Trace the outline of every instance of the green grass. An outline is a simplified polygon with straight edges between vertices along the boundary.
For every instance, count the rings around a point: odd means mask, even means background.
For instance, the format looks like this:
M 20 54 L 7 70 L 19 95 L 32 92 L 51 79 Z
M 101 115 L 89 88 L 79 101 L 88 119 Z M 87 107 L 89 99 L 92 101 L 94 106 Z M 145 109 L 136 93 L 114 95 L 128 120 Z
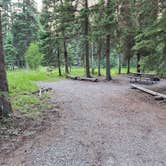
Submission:
M 11 99 L 14 110 L 18 110 L 22 113 L 27 116 L 33 117 L 33 118 L 38 116 L 46 108 L 48 104 L 46 103 L 45 102 L 48 97 L 50 97 L 48 95 L 44 95 L 39 100 L 39 97 L 34 95 L 31 93 L 39 88 L 35 82 L 36 81 L 55 81 L 59 79 L 58 73 L 58 69 L 54 69 L 51 73 L 49 73 L 45 70 L 47 69 L 43 67 L 36 71 L 19 70 L 13 71 L 9 71 L 7 72 L 9 87 Z M 71 75 L 75 75 L 84 76 L 85 70 L 84 72 L 84 68 L 79 68 L 73 67 L 71 70 Z M 110 70 L 113 77 L 117 77 L 118 69 L 114 68 Z M 104 77 L 105 73 L 105 69 L 101 69 L 101 73 Z M 126 68 L 122 68 L 122 73 L 126 73 L 127 69 Z M 131 72 L 136 72 L 135 68 L 131 68 Z M 62 72 L 63 76 L 60 78 L 64 78 L 64 73 L 64 69 L 62 69 Z M 95 75 L 97 75 L 97 68 L 95 71 Z
M 53 73 L 48 73 L 42 68 L 41 70 L 35 71 L 28 71 L 24 70 L 10 71 L 7 72 L 9 87 L 10 94 L 13 108 L 13 110 L 17 110 L 22 113 L 26 116 L 31 117 L 36 117 L 45 109 L 47 104 L 45 103 L 46 99 L 50 96 L 45 95 L 41 96 L 43 97 L 39 99 L 39 97 L 31 93 L 39 88 L 35 82 L 36 81 L 50 81 L 57 80 L 58 78 L 58 72 L 56 71 L 51 72 Z
M 72 68 L 71 73 L 69 74 L 74 75 L 84 76 L 85 72 L 84 68 Z M 114 78 L 115 77 L 118 75 L 118 68 L 112 68 L 111 70 L 111 74 Z M 126 74 L 127 72 L 127 68 L 122 68 L 122 74 Z M 105 69 L 101 69 L 101 74 L 104 76 L 106 72 L 106 70 Z M 132 72 L 136 72 L 136 68 L 131 68 L 130 71 Z M 95 69 L 95 72 L 94 70 L 96 77 L 97 75 L 97 69 Z
M 36 81 L 55 81 L 59 78 L 57 69 L 55 69 L 50 73 L 46 72 L 46 68 L 41 68 L 40 70 L 36 71 L 19 70 L 15 71 L 9 71 L 8 73 L 8 77 L 9 87 L 11 95 L 13 94 L 15 94 L 13 95 L 22 93 L 31 92 L 37 89 L 38 88 L 35 82 Z M 84 72 L 85 74 L 84 68 L 72 68 L 70 74 L 73 75 L 77 75 L 84 76 Z M 118 69 L 116 68 L 112 68 L 111 71 L 112 76 L 115 77 L 118 73 Z M 127 69 L 126 68 L 122 68 L 122 73 L 126 73 Z M 101 69 L 101 74 L 104 75 L 105 75 L 105 69 Z M 131 72 L 135 72 L 136 71 L 135 68 L 131 68 Z M 64 75 L 64 69 L 62 69 L 63 77 Z M 95 70 L 95 74 L 97 75 L 97 70 Z
M 10 71 L 6 74 L 8 75 L 9 89 L 11 94 L 20 93 L 31 92 L 37 89 L 38 88 L 35 82 L 36 81 L 53 81 L 58 79 L 58 74 L 55 70 L 53 73 L 48 73 L 45 71 L 30 71 L 22 70 L 18 70 L 16 71 Z

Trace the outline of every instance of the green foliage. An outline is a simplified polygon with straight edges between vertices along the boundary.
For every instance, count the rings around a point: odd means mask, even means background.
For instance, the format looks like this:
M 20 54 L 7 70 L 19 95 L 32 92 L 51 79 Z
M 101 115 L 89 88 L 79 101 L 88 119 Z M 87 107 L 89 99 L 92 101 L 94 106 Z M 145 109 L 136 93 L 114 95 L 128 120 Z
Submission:
M 11 100 L 13 107 L 14 110 L 17 110 L 24 114 L 26 116 L 33 118 L 37 118 L 41 113 L 47 109 L 48 109 L 49 104 L 47 102 L 49 95 L 42 95 L 39 100 L 39 97 L 30 93 L 39 89 L 38 85 L 33 81 L 38 81 L 55 80 L 58 78 L 58 74 L 56 70 L 55 73 L 51 74 L 47 75 L 49 74 L 45 71 L 45 68 L 43 68 L 39 71 L 26 71 L 22 70 L 14 71 L 8 71 L 7 76 L 8 74 L 8 78 L 9 86 Z
M 35 2 L 34 0 L 30 0 L 28 1 L 22 1 L 15 3 L 14 7 L 17 9 L 12 12 L 12 25 L 11 30 L 13 37 L 13 44 L 15 48 L 16 48 L 18 53 L 17 60 L 22 61 L 24 61 L 24 54 L 28 47 L 31 42 L 37 39 L 37 30 L 38 26 L 37 15 L 37 10 L 35 7 Z M 19 10 L 21 12 L 16 12 Z
M 24 55 L 29 67 L 32 69 L 36 69 L 41 65 L 43 56 L 39 50 L 39 47 L 37 43 L 31 43 Z
M 43 68 L 36 71 L 19 70 L 13 71 L 8 71 L 8 77 L 9 87 L 10 93 L 14 95 L 17 94 L 26 92 L 30 92 L 35 91 L 38 87 L 35 83 L 34 81 L 50 81 L 57 80 L 58 78 L 58 72 L 57 68 L 52 74 L 49 74 L 47 73 L 45 68 Z
M 98 64 L 98 52 L 101 52 L 101 67 L 105 67 L 106 42 L 105 41 L 107 35 L 109 35 L 111 40 L 110 59 L 112 67 L 116 67 L 118 64 L 118 53 L 123 56 L 123 63 L 125 67 L 130 59 L 131 66 L 136 64 L 136 57 L 139 53 L 141 57 L 141 63 L 142 69 L 149 70 L 153 70 L 159 73 L 165 73 L 165 68 L 166 30 L 166 18 L 165 3 L 164 1 L 148 0 L 107 0 L 96 0 L 92 7 L 89 0 L 89 6 L 85 7 L 85 1 L 69 0 L 43 0 L 43 10 L 38 14 L 34 0 L 20 1 L 11 4 L 11 0 L 3 0 L 3 16 L 4 50 L 6 63 L 9 63 L 13 61 L 24 61 L 25 56 L 30 68 L 34 69 L 41 64 L 41 52 L 43 55 L 42 65 L 47 66 L 52 66 L 57 67 L 59 63 L 63 66 L 65 63 L 64 53 L 67 52 L 68 56 L 68 65 L 79 66 L 85 66 L 85 47 L 84 42 L 88 39 L 89 47 L 89 51 L 92 68 L 97 68 Z M 88 34 L 85 36 L 85 19 L 88 18 Z M 30 44 L 36 40 L 40 48 L 37 47 L 36 43 Z M 78 70 L 78 74 L 83 74 L 83 72 Z M 67 49 L 64 48 L 64 40 Z
M 166 74 L 166 60 L 165 56 L 166 44 L 166 29 L 165 31 L 166 23 L 166 12 L 165 10 L 161 13 L 161 17 L 154 21 L 152 25 L 151 26 L 147 26 L 144 30 L 135 37 L 136 41 L 136 45 L 132 48 L 137 52 L 141 53 L 142 56 L 147 56 L 142 58 L 141 65 L 143 69 L 148 71 L 152 70 L 155 71 L 160 74 Z
M 44 94 L 39 98 L 38 96 L 29 94 L 27 95 L 20 95 L 16 97 L 13 97 L 12 100 L 13 107 L 16 111 L 17 110 L 25 116 L 35 119 L 39 117 L 43 111 L 47 110 L 49 106 L 49 103 L 47 101 L 49 97 L 49 95 L 45 94 Z
M 18 56 L 17 49 L 14 47 L 13 42 L 13 38 L 11 33 L 9 33 L 9 34 L 5 36 L 4 47 L 5 62 L 8 64 L 15 62 L 16 60 L 17 54 Z
M 17 71 L 15 72 L 9 72 L 8 75 L 9 89 L 11 94 L 16 94 L 24 92 L 30 92 L 37 89 L 37 87 L 29 78 L 28 76 L 27 78 L 26 72 L 23 72 Z

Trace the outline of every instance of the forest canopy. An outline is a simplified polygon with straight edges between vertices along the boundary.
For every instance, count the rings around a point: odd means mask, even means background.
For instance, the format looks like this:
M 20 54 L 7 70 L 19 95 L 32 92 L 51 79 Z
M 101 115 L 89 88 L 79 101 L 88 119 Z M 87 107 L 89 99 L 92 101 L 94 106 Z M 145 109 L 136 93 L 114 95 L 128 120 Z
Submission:
M 39 65 L 59 67 L 64 66 L 66 73 L 69 73 L 69 67 L 74 66 L 85 67 L 86 75 L 90 77 L 90 70 L 92 67 L 92 72 L 96 67 L 98 70 L 98 75 L 100 75 L 100 68 L 107 68 L 107 79 L 111 79 L 110 72 L 110 67 L 118 67 L 120 72 L 122 66 L 127 67 L 127 73 L 130 73 L 130 67 L 137 67 L 137 71 L 148 72 L 150 71 L 165 75 L 166 71 L 166 58 L 165 54 L 166 50 L 166 12 L 165 7 L 166 5 L 164 0 L 100 0 L 93 1 L 89 0 L 64 0 L 60 1 L 56 0 L 43 0 L 43 3 L 41 11 L 36 10 L 39 8 L 34 0 L 24 0 L 18 1 L 6 0 L 2 0 L 2 12 L 3 42 L 5 61 L 8 66 L 13 65 L 22 68 L 27 66 L 27 58 L 24 56 L 30 47 L 33 49 L 32 46 L 34 42 L 39 48 L 39 54 L 42 54 L 42 62 L 37 64 Z

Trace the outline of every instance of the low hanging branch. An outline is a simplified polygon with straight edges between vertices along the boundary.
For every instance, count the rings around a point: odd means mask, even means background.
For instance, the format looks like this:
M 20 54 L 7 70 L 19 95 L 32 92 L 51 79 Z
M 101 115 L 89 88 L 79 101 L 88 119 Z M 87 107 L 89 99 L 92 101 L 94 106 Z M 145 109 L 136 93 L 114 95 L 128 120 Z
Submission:
M 131 85 L 133 89 L 137 89 L 144 92 L 149 94 L 156 97 L 154 98 L 157 100 L 162 100 L 166 99 L 166 95 L 153 91 L 139 86 L 134 84 Z

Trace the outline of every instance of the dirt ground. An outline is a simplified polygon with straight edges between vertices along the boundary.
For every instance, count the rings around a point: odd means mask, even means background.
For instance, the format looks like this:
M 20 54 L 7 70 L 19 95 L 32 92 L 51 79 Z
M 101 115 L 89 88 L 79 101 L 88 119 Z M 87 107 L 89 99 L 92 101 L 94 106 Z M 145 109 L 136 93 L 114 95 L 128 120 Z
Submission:
M 25 144 L 9 155 L 7 156 L 0 157 L 0 165 L 5 166 L 166 166 L 166 104 L 162 102 L 156 101 L 148 95 L 131 88 L 127 78 L 120 77 L 110 82 L 104 82 L 104 81 L 96 83 L 67 80 L 61 80 L 54 83 L 43 83 L 43 87 L 52 87 L 54 94 L 51 100 L 59 109 L 60 118 L 57 120 L 52 119 L 48 122 L 49 124 L 47 130 L 43 130 L 39 135 L 25 142 Z

